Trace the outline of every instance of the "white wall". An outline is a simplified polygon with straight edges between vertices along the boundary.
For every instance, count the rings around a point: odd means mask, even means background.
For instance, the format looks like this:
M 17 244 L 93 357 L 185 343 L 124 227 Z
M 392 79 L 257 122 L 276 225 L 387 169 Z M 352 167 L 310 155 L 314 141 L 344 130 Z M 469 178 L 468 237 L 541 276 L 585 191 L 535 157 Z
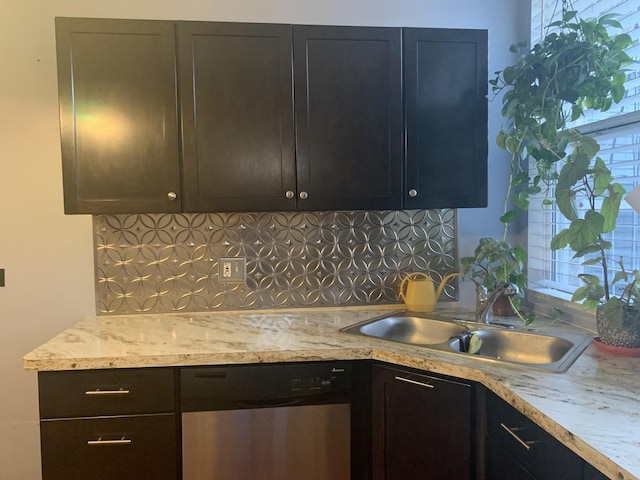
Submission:
M 36 374 L 22 371 L 21 360 L 23 355 L 82 317 L 95 312 L 91 220 L 89 216 L 67 216 L 63 214 L 61 169 L 58 130 L 54 27 L 54 16 L 71 16 L 330 24 L 480 28 L 489 28 L 490 73 L 512 62 L 507 47 L 525 36 L 518 20 L 528 15 L 528 0 L 306 0 L 111 0 L 107 2 L 91 2 L 84 0 L 3 0 L 0 7 L 0 113 L 0 268 L 6 268 L 6 287 L 0 291 L 0 480 L 27 480 L 40 478 Z M 463 210 L 459 214 L 459 251 L 468 255 L 480 236 L 501 234 L 498 219 L 501 210 L 508 158 L 494 147 L 494 139 L 500 124 L 498 103 L 490 105 L 490 209 Z M 463 285 L 462 300 L 468 303 L 473 294 Z

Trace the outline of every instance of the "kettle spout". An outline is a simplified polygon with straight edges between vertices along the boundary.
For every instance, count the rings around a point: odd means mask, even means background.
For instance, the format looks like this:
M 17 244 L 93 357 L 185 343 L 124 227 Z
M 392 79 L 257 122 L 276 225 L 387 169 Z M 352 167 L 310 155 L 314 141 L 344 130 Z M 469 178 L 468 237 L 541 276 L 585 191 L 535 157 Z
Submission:
M 459 276 L 463 276 L 463 273 L 454 272 L 444 276 L 441 282 L 436 291 L 436 295 L 435 296 L 436 300 L 438 299 L 444 288 L 444 287 L 449 279 L 455 277 Z

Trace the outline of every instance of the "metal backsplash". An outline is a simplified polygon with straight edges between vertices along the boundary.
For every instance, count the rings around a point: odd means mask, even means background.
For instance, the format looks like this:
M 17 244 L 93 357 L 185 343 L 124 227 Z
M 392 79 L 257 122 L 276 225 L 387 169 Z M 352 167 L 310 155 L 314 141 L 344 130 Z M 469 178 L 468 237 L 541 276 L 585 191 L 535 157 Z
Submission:
M 98 314 L 115 314 L 204 311 L 285 307 L 385 304 L 398 302 L 398 288 L 403 276 L 412 271 L 428 272 L 436 281 L 456 267 L 455 210 L 438 210 L 343 212 L 310 212 L 104 215 L 94 217 Z M 246 285 L 218 282 L 218 265 L 220 257 L 246 257 Z M 444 296 L 455 300 L 457 283 L 454 279 L 446 286 Z

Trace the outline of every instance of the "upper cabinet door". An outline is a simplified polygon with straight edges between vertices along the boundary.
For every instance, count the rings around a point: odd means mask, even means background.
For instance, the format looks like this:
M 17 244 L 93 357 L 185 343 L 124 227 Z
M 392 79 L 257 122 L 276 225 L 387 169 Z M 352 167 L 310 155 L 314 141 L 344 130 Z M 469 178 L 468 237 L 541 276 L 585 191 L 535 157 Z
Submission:
M 402 89 L 401 66 L 401 29 L 394 28 L 321 26 L 294 26 L 294 60 L 298 210 L 397 209 L 401 207 L 402 193 Z
M 184 211 L 262 211 L 295 210 L 295 169 L 293 120 L 291 25 L 183 22 L 178 24 L 180 102 L 183 126 L 183 153 Z
M 175 36 L 173 22 L 56 18 L 60 117 L 64 183 L 65 213 L 175 212 L 180 210 L 180 184 L 175 69 Z
M 405 208 L 487 207 L 487 32 L 482 30 L 424 29 L 405 28 L 403 43 L 404 54 L 406 137 L 406 177 Z

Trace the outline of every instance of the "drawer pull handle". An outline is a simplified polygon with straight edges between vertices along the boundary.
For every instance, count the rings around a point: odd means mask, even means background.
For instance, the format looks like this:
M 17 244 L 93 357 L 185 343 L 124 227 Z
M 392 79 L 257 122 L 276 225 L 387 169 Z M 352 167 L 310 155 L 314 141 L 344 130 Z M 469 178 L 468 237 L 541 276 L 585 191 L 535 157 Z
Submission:
M 119 439 L 109 440 L 103 440 L 101 436 L 96 440 L 91 440 L 87 441 L 87 445 L 95 445 L 99 446 L 104 445 L 124 445 L 131 444 L 133 440 L 125 438 L 124 436 Z
M 121 388 L 117 390 L 100 390 L 99 388 L 95 390 L 86 391 L 84 395 L 125 395 L 130 393 L 130 391 L 125 389 Z
M 530 450 L 532 446 L 540 442 L 534 441 L 526 441 L 521 438 L 516 432 L 527 429 L 520 427 L 507 427 L 504 423 L 500 423 L 500 426 L 510 435 L 521 445 L 527 450 Z
M 431 388 L 435 388 L 434 385 L 429 384 L 417 381 L 402 377 L 396 376 L 395 379 L 401 381 L 412 384 L 424 387 Z

